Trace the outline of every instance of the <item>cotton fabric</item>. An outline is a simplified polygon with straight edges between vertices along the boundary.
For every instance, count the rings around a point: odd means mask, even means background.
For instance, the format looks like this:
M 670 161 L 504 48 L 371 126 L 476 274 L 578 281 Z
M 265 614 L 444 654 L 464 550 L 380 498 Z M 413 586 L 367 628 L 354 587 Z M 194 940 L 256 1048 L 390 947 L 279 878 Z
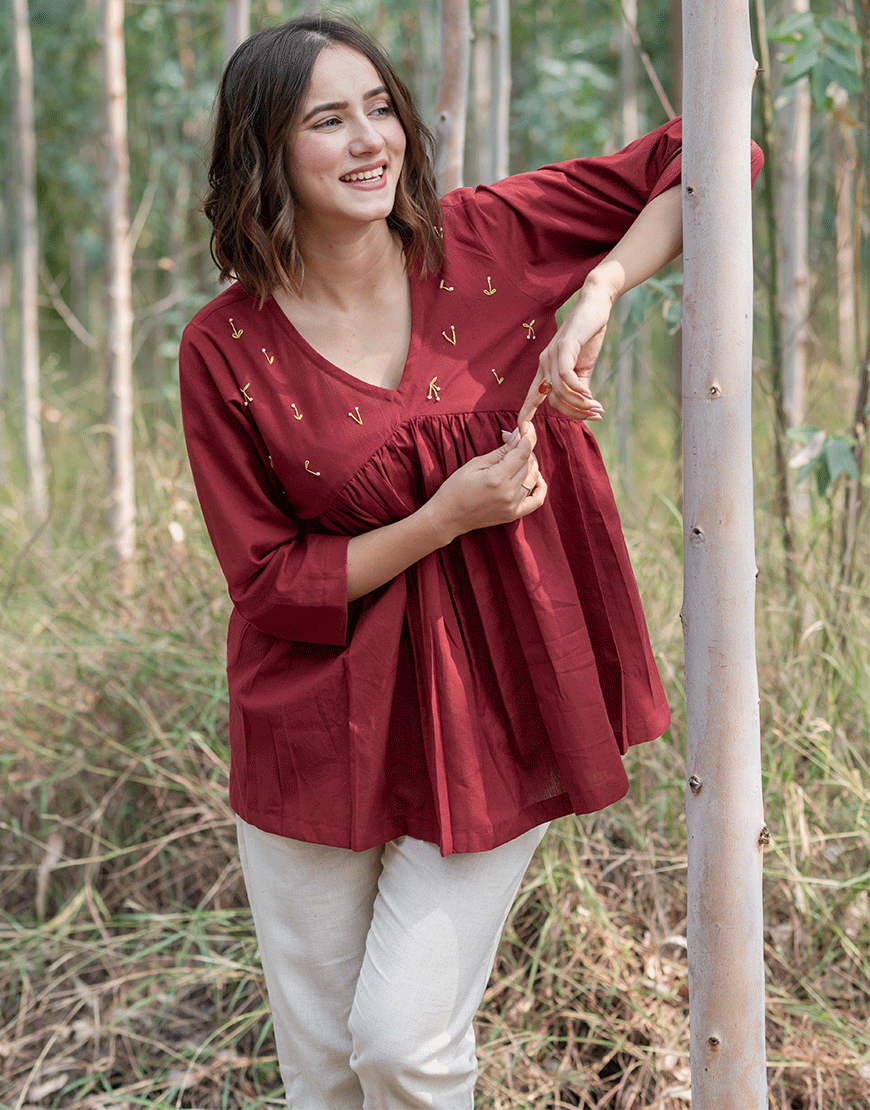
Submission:
M 407 837 L 361 853 L 277 837 L 238 820 L 240 854 L 265 972 L 287 1102 L 291 1110 L 471 1110 L 477 1069 L 472 1021 L 486 986 L 504 922 L 528 863 L 546 830 L 541 826 L 492 851 L 442 857 L 435 845 Z
M 396 391 L 372 386 L 325 360 L 299 335 L 273 299 L 261 307 L 235 284 L 199 312 L 184 331 L 180 359 L 182 408 L 190 461 L 205 519 L 234 603 L 228 634 L 232 808 L 248 822 L 270 833 L 362 851 L 406 834 L 438 845 L 444 854 L 487 850 L 557 816 L 601 809 L 627 792 L 623 753 L 662 734 L 670 720 L 610 486 L 593 435 L 544 404 L 536 415 L 537 456 L 550 493 L 543 507 L 519 522 L 467 533 L 360 600 L 346 603 L 347 539 L 415 512 L 466 461 L 502 445 L 501 429 L 512 429 L 543 349 L 555 331 L 554 312 L 620 238 L 646 203 L 679 180 L 680 122 L 674 121 L 610 157 L 573 160 L 477 189 L 459 189 L 442 201 L 447 263 L 437 276 L 409 272 L 413 330 L 403 377 Z

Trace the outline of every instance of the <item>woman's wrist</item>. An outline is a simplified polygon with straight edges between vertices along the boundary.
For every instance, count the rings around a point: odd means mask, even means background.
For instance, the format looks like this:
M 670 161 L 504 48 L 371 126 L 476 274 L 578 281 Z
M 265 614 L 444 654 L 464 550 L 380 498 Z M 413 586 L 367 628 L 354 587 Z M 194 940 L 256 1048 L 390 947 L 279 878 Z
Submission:
M 606 258 L 589 272 L 584 282 L 584 288 L 588 287 L 588 291 L 599 290 L 609 298 L 611 305 L 613 305 L 625 289 L 626 275 L 623 265 L 618 260 Z

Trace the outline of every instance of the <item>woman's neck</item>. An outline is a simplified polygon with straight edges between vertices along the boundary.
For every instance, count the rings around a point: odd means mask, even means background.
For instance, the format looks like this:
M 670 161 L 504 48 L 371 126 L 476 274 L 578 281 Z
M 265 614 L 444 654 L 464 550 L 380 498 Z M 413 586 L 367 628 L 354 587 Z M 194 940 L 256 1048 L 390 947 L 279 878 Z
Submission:
M 404 255 L 401 241 L 383 220 L 366 228 L 360 233 L 343 236 L 307 235 L 299 241 L 304 264 L 304 275 L 300 299 L 312 307 L 317 306 L 347 312 L 372 299 L 377 290 L 404 275 Z

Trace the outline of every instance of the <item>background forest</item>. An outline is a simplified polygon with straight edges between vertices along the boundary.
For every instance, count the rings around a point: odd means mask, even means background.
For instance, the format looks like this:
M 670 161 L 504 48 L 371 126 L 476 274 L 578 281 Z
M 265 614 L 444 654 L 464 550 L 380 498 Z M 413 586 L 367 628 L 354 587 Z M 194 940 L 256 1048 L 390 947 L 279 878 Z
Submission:
M 0 392 L 0 1108 L 280 1108 L 277 1067 L 228 808 L 223 653 L 228 598 L 196 507 L 179 428 L 176 352 L 183 323 L 218 290 L 198 198 L 204 186 L 209 115 L 232 12 L 244 5 L 218 0 L 128 0 L 124 8 L 132 274 L 132 472 L 124 474 L 116 302 L 118 201 L 107 188 L 110 126 L 102 105 L 107 46 L 98 0 L 7 0 L 0 23 Z M 870 540 L 866 443 L 870 314 L 870 13 L 867 0 L 796 0 L 782 6 L 759 0 L 750 11 L 762 74 L 756 86 L 755 133 L 768 158 L 756 189 L 755 498 L 759 570 L 757 620 L 766 821 L 765 914 L 769 1091 L 776 1110 L 870 1107 Z M 479 1018 L 481 1110 L 542 1110 L 563 1107 L 676 1110 L 690 1102 L 685 922 L 684 697 L 682 692 L 680 454 L 680 274 L 677 269 L 630 295 L 599 364 L 598 391 L 608 417 L 596 430 L 612 475 L 675 720 L 665 739 L 630 756 L 631 795 L 605 813 L 557 822 L 529 873 L 509 922 Z M 510 149 L 499 154 L 513 172 L 581 153 L 608 152 L 680 108 L 680 1 L 513 0 L 510 6 Z M 361 0 L 334 9 L 354 15 L 385 44 L 432 122 L 438 81 L 439 17 L 436 1 Z M 498 44 L 488 2 L 472 0 L 474 36 L 464 174 L 467 185 L 491 179 Z M 22 56 L 16 61 L 15 24 L 31 32 L 36 148 L 32 183 Z M 293 2 L 251 0 L 253 28 L 300 13 Z

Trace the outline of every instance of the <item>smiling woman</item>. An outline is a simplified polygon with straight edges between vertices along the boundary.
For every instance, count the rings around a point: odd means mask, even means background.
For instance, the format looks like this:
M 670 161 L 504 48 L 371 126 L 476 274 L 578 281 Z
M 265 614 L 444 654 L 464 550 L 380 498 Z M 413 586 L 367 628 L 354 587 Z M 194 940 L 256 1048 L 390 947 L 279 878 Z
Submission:
M 429 136 L 389 62 L 361 31 L 342 23 L 306 17 L 254 36 L 230 59 L 219 93 L 208 201 L 215 260 L 232 284 L 195 316 L 183 334 L 180 371 L 185 435 L 200 502 L 233 602 L 228 638 L 232 804 L 237 814 L 241 857 L 266 976 L 288 1105 L 295 1110 L 469 1110 L 476 1076 L 473 1021 L 511 901 L 550 819 L 602 809 L 626 793 L 623 753 L 662 734 L 669 718 L 610 487 L 587 422 L 603 418 L 590 379 L 614 300 L 672 258 L 680 249 L 679 120 L 610 157 L 577 159 L 436 200 Z M 559 329 L 555 310 L 579 288 L 581 295 Z

